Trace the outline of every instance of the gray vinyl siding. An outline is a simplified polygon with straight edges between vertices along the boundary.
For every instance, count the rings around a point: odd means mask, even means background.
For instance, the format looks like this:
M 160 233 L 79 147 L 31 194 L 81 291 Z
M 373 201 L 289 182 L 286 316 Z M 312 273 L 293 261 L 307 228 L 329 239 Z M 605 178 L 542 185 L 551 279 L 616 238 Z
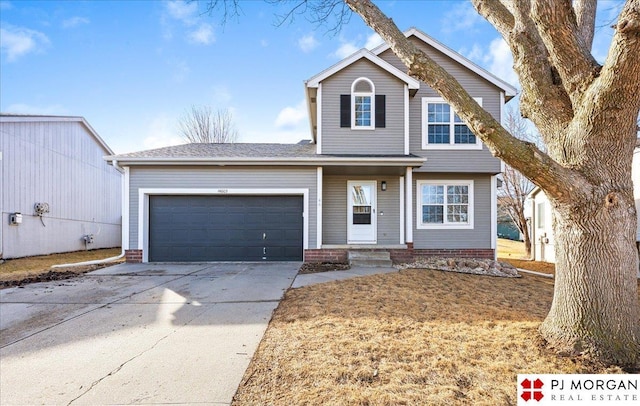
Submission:
M 415 170 L 419 172 L 438 172 L 499 173 L 501 169 L 500 161 L 492 156 L 484 143 L 482 150 L 422 150 L 422 97 L 441 97 L 435 91 L 422 82 L 420 89 L 410 100 L 410 153 L 428 158 L 424 166 Z M 501 106 L 500 96 L 501 90 L 494 85 L 462 65 L 414 37 L 412 37 L 415 43 L 437 63 L 458 80 L 463 87 L 473 97 L 482 99 L 482 107 L 490 113 L 499 123 L 501 119 Z M 388 49 L 379 56 L 383 59 L 402 71 L 406 72 L 408 68 Z
M 400 194 L 399 177 L 395 176 L 388 176 L 373 178 L 365 176 L 324 176 L 323 183 L 323 245 L 342 245 L 347 244 L 347 182 L 351 180 L 377 180 L 377 207 L 376 211 L 377 221 L 377 244 L 381 245 L 390 244 L 400 244 Z M 380 187 L 381 181 L 387 181 L 387 191 L 381 191 Z
M 82 237 L 88 234 L 94 234 L 94 243 L 87 247 L 91 249 L 121 246 L 121 207 L 122 175 L 114 168 L 106 163 L 102 158 L 109 153 L 99 145 L 82 123 L 73 121 L 54 121 L 14 122 L 0 122 L 0 176 L 2 183 L 0 198 L 2 217 L 0 244 L 2 257 L 10 258 L 80 250 L 86 249 Z M 42 222 L 34 213 L 34 203 L 48 203 L 50 212 L 43 215 Z M 23 214 L 23 224 L 10 227 L 8 217 L 15 211 Z
M 369 61 L 364 59 L 354 63 L 326 79 L 322 83 L 322 154 L 404 154 L 404 83 Z M 376 95 L 386 95 L 386 127 L 369 130 L 354 130 L 340 127 L 340 95 L 351 95 L 351 84 L 360 77 L 366 77 L 374 83 Z
M 309 237 L 309 248 L 315 248 L 316 244 L 317 178 L 317 168 L 239 167 L 227 167 L 207 166 L 203 167 L 175 166 L 145 166 L 141 167 L 132 167 L 130 171 L 129 204 L 130 209 L 129 234 L 129 248 L 138 249 L 138 232 L 139 188 L 181 189 L 264 189 L 303 188 L 309 190 Z
M 491 202 L 491 176 L 483 175 L 423 174 L 413 172 L 413 187 L 412 206 L 414 211 L 413 222 L 413 230 L 414 248 L 419 249 L 491 249 L 491 215 L 492 211 Z M 417 205 L 416 197 L 420 192 L 417 186 L 418 180 L 474 180 L 474 229 L 445 230 L 435 229 L 418 229 L 416 225 L 422 210 Z

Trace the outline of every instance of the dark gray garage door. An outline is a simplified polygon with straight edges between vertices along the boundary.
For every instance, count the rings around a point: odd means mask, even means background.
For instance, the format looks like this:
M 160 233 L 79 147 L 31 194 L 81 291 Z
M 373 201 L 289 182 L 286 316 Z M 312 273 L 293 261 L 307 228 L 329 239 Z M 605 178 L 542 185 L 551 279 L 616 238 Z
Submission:
M 149 261 L 302 261 L 303 231 L 303 200 L 301 196 L 158 196 L 149 197 Z

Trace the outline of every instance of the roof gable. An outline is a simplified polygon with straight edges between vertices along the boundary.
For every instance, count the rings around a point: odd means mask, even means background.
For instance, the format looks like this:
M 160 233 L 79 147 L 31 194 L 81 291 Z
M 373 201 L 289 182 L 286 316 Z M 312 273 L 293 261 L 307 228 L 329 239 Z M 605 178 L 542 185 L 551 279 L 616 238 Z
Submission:
M 505 94 L 507 100 L 517 95 L 517 89 L 513 86 L 502 80 L 465 57 L 419 30 L 416 28 L 412 28 L 404 32 L 405 37 L 415 36 L 417 38 L 473 72 L 491 83 L 502 90 Z M 370 51 L 375 55 L 379 55 L 389 49 L 390 47 L 386 42 Z
M 0 122 L 12 122 L 16 123 L 25 122 L 76 122 L 83 125 L 99 146 L 103 148 L 107 154 L 112 155 L 115 153 L 97 133 L 89 123 L 82 116 L 55 116 L 39 115 L 5 114 L 0 114 Z
M 362 49 L 353 54 L 316 75 L 306 81 L 306 87 L 311 88 L 317 88 L 319 83 L 350 65 L 364 58 L 396 77 L 408 85 L 409 89 L 420 89 L 420 81 L 408 75 L 382 59 L 375 55 L 370 51 L 366 49 Z

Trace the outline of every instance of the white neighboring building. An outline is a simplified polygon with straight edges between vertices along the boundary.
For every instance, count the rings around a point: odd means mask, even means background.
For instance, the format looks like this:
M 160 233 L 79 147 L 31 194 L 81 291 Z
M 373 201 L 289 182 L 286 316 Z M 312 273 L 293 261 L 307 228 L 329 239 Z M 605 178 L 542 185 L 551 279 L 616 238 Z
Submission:
M 12 258 L 91 249 L 117 247 L 121 246 L 121 218 L 122 174 L 104 161 L 102 156 L 114 154 L 83 117 L 43 116 L 0 114 L 0 258 Z
M 536 187 L 529 195 L 526 216 L 529 220 L 530 224 L 532 247 L 533 260 L 555 263 L 555 252 L 550 203 L 546 195 L 540 188 Z M 638 145 L 634 151 L 632 166 L 632 178 L 634 181 L 634 195 L 636 210 L 640 214 L 640 145 Z M 636 232 L 636 243 L 640 250 L 640 215 Z
M 529 203 L 529 208 L 527 216 L 529 219 L 529 226 L 531 231 L 532 251 L 534 261 L 541 261 L 555 263 L 555 254 L 554 239 L 552 227 L 552 219 L 550 203 L 545 193 L 537 186 L 529 195 L 528 199 Z

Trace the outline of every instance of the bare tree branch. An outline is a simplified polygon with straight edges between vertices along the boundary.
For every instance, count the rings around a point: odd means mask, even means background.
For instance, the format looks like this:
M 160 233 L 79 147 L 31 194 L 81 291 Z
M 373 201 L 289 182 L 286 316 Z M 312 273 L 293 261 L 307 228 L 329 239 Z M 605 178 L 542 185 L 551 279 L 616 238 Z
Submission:
M 600 67 L 591 54 L 589 49 L 578 33 L 578 27 L 570 0 L 534 0 L 530 10 L 531 16 L 535 22 L 539 33 L 549 53 L 549 58 L 560 77 L 565 88 L 571 99 L 574 108 L 579 104 L 584 93 L 583 91 L 598 75 Z
M 214 110 L 208 106 L 193 106 L 181 116 L 178 122 L 179 133 L 187 142 L 194 143 L 232 143 L 236 141 L 238 137 L 238 133 L 233 122 L 232 114 L 227 110 Z
M 498 0 L 472 0 L 473 5 L 482 16 L 495 26 L 509 45 L 512 51 L 514 60 L 514 68 L 519 77 L 522 88 L 522 93 L 520 99 L 520 109 L 524 116 L 532 119 L 543 127 L 556 129 L 552 132 L 561 132 L 571 121 L 573 114 L 570 100 L 562 84 L 557 78 L 549 61 L 547 49 L 539 35 L 535 25 L 530 16 L 530 5 L 529 0 L 519 0 L 515 2 L 509 2 L 511 10 Z M 546 114 L 545 107 L 550 107 L 557 113 L 553 115 Z M 554 140 L 548 136 L 545 141 L 551 148 L 554 144 Z
M 578 31 L 578 35 L 583 41 L 585 46 L 590 50 L 592 47 L 595 29 L 596 10 L 597 6 L 597 0 L 575 0 L 573 3 L 573 7 L 576 17 Z
M 490 114 L 479 106 L 456 79 L 407 39 L 392 21 L 388 18 L 370 0 L 345 0 L 352 10 L 361 16 L 389 45 L 393 51 L 409 69 L 409 74 L 423 81 L 440 94 L 454 109 L 459 116 L 485 144 L 493 154 L 524 174 L 536 184 L 544 188 L 548 195 L 559 200 L 571 199 L 575 193 L 589 193 L 590 185 L 579 173 L 560 165 L 531 143 L 519 140 L 510 135 Z

